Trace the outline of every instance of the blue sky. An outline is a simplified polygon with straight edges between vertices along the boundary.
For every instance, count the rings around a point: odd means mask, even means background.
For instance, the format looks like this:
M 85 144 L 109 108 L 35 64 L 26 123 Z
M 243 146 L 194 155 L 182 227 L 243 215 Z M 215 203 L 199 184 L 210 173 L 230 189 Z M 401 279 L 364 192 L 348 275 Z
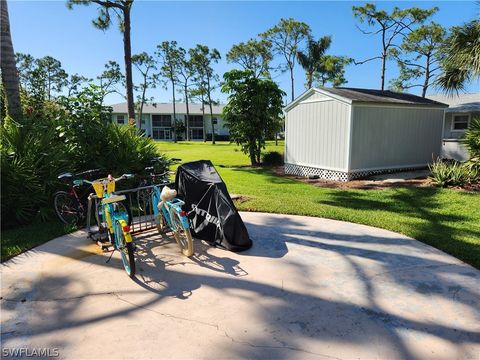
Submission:
M 215 68 L 220 76 L 235 65 L 226 63 L 225 54 L 233 44 L 247 40 L 277 23 L 281 17 L 291 17 L 309 24 L 315 37 L 332 35 L 333 42 L 328 54 L 351 56 L 359 61 L 379 54 L 380 44 L 378 38 L 362 34 L 356 27 L 351 8 L 355 5 L 361 5 L 366 2 L 336 1 L 282 2 L 238 2 L 200 1 L 192 2 L 180 1 L 172 2 L 135 0 L 132 12 L 132 53 L 145 52 L 153 53 L 157 44 L 165 40 L 175 40 L 184 48 L 194 47 L 198 43 L 218 48 L 223 58 Z M 17 52 L 29 53 L 36 57 L 50 55 L 60 60 L 68 73 L 79 73 L 94 79 L 108 60 L 115 60 L 123 65 L 123 48 L 122 37 L 116 26 L 104 32 L 94 28 L 91 23 L 97 12 L 96 6 L 78 6 L 71 10 L 67 9 L 64 1 L 9 1 L 10 22 L 14 47 Z M 424 8 L 438 6 L 440 10 L 432 19 L 446 27 L 457 25 L 470 20 L 479 13 L 479 6 L 473 1 L 468 2 L 458 1 L 451 2 L 441 1 L 385 1 L 376 3 L 377 7 L 389 10 L 395 6 L 404 7 L 416 6 Z M 380 81 L 379 73 L 380 61 L 373 61 L 360 66 L 349 65 L 346 72 L 348 87 L 378 88 Z M 163 102 L 171 101 L 170 91 L 159 88 L 150 91 L 150 96 L 154 96 L 156 101 Z M 297 96 L 303 92 L 305 79 L 303 71 L 297 63 L 295 72 Z M 289 94 L 289 78 L 287 74 L 275 74 L 275 80 Z M 387 66 L 387 81 L 397 75 L 396 64 L 392 62 Z M 468 92 L 480 92 L 480 84 L 478 80 L 468 86 Z M 107 104 L 123 101 L 119 95 L 109 95 Z M 216 90 L 215 98 L 224 101 L 225 95 Z

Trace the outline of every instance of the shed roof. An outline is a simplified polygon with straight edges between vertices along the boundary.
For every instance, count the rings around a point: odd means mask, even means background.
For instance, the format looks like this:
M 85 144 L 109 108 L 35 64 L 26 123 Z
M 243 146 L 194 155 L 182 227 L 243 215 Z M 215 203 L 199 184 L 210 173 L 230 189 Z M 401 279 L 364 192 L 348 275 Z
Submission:
M 448 105 L 437 101 L 411 94 L 394 92 L 389 90 L 383 90 L 341 87 L 331 88 L 322 87 L 320 88 L 311 88 L 288 105 L 285 109 L 289 110 L 292 106 L 311 94 L 316 92 L 351 103 L 377 103 L 407 105 L 430 106 L 447 107 Z
M 143 108 L 143 114 L 173 114 L 173 103 L 146 103 Z M 110 105 L 113 109 L 113 113 L 128 113 L 127 108 L 127 102 Z M 189 103 L 189 113 L 193 115 L 202 115 L 202 104 Z M 186 114 L 186 103 L 175 103 L 176 107 L 176 114 Z M 222 114 L 224 104 L 220 104 L 218 105 L 212 105 L 213 110 L 213 114 L 217 115 Z M 210 110 L 208 105 L 205 105 L 205 114 L 209 114 Z

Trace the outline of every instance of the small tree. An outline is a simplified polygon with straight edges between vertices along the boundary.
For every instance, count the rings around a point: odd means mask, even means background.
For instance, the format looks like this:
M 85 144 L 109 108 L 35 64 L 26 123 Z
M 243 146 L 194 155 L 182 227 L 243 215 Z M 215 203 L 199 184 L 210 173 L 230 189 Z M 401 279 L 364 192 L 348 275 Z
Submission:
M 197 46 L 189 51 L 194 71 L 195 71 L 197 82 L 200 86 L 201 91 L 205 96 L 204 101 L 209 105 L 212 134 L 212 144 L 215 144 L 215 126 L 213 116 L 213 106 L 212 93 L 215 88 L 215 85 L 219 78 L 212 67 L 212 63 L 217 63 L 222 57 L 217 49 L 210 49 L 204 45 L 197 44 Z
M 142 118 L 143 112 L 143 108 L 147 100 L 146 93 L 148 89 L 155 88 L 158 80 L 158 75 L 153 72 L 156 70 L 156 63 L 153 57 L 145 52 L 141 52 L 143 53 L 132 55 L 132 62 L 135 67 L 141 75 L 141 81 L 136 88 L 141 92 L 137 97 L 137 102 L 138 124 L 139 129 L 141 129 Z
M 393 49 L 392 54 L 395 57 L 400 68 L 400 76 L 391 82 L 393 89 L 400 91 L 416 87 L 422 88 L 422 97 L 425 97 L 428 89 L 436 75 L 437 70 L 440 68 L 439 63 L 443 57 L 444 49 L 441 45 L 444 42 L 445 32 L 444 28 L 439 24 L 432 22 L 431 24 L 423 25 L 409 33 L 404 39 L 399 49 Z
M 104 100 L 105 96 L 112 93 L 117 93 L 125 99 L 125 94 L 118 90 L 116 86 L 120 84 L 124 85 L 125 78 L 121 71 L 118 63 L 112 60 L 105 64 L 105 69 L 97 78 L 99 82 L 100 93 L 102 94 L 102 105 Z
M 340 86 L 348 82 L 345 78 L 345 66 L 352 62 L 351 58 L 342 56 L 324 55 L 321 59 L 318 70 L 314 74 L 314 83 L 319 85 L 323 87 L 328 83 L 335 87 Z
M 160 75 L 167 79 L 171 83 L 172 87 L 173 113 L 173 126 L 174 142 L 177 142 L 177 136 L 176 125 L 177 121 L 176 116 L 176 99 L 175 101 L 176 92 L 175 88 L 178 81 L 177 75 L 180 64 L 182 58 L 182 54 L 178 47 L 176 41 L 165 41 L 158 45 L 156 54 L 160 60 Z
M 270 77 L 270 62 L 272 61 L 271 44 L 268 40 L 261 40 L 251 39 L 244 43 L 234 44 L 226 56 L 229 63 L 236 63 L 241 66 L 245 70 L 249 70 L 253 71 L 256 77 Z
M 276 83 L 269 79 L 258 79 L 253 72 L 249 70 L 232 70 L 224 74 L 224 83 L 221 91 L 228 94 L 228 102 L 223 111 L 223 115 L 226 126 L 228 127 L 231 139 L 241 146 L 242 151 L 249 156 L 252 165 L 256 165 L 260 163 L 261 155 L 261 150 L 265 148 L 265 140 L 268 135 L 275 133 L 278 129 L 282 113 L 282 109 L 284 92 L 280 89 Z
M 78 95 L 81 90 L 87 83 L 92 82 L 92 79 L 90 79 L 76 73 L 77 74 L 70 75 L 70 77 L 67 83 L 67 97 L 72 97 L 70 96 Z
M 289 71 L 291 83 L 291 100 L 293 101 L 295 97 L 294 92 L 294 70 L 296 58 L 300 43 L 308 37 L 310 33 L 310 27 L 305 23 L 296 21 L 292 18 L 286 19 L 282 18 L 278 24 L 260 35 L 264 39 L 270 42 L 274 53 L 284 57 L 285 62 L 281 68 L 283 72 Z
M 415 7 L 405 9 L 400 9 L 396 6 L 390 14 L 383 10 L 377 10 L 375 4 L 368 3 L 363 6 L 352 6 L 354 16 L 361 24 L 366 23 L 368 27 L 373 27 L 371 31 L 359 28 L 362 33 L 370 35 L 381 35 L 381 54 L 363 61 L 355 62 L 355 64 L 362 64 L 373 60 L 380 59 L 381 63 L 380 80 L 381 90 L 385 89 L 385 76 L 387 59 L 392 55 L 391 50 L 396 46 L 395 41 L 398 37 L 406 36 L 413 28 L 417 24 L 421 24 L 429 17 L 439 10 L 435 7 L 426 10 Z

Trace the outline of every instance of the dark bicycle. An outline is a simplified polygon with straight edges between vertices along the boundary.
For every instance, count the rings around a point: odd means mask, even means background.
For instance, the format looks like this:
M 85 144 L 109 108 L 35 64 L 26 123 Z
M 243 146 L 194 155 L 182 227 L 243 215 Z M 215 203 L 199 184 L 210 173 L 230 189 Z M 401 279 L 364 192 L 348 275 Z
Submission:
M 152 166 L 145 167 L 144 173 L 141 177 L 142 180 L 140 182 L 137 186 L 138 189 L 137 194 L 138 206 L 140 211 L 145 212 L 149 210 L 151 205 L 152 193 L 151 185 L 155 185 L 164 184 L 167 180 L 170 173 L 169 171 L 165 171 L 160 173 L 155 173 L 158 163 L 162 169 L 168 168 L 169 165 L 177 163 L 181 161 L 181 159 L 173 158 L 167 161 L 164 159 L 159 157 L 157 158 L 152 158 L 151 160 Z
M 83 177 L 91 177 L 104 171 L 100 169 L 93 169 L 77 173 L 65 173 L 58 176 L 58 179 L 62 182 L 68 185 L 68 191 L 59 191 L 54 194 L 54 203 L 55 211 L 59 219 L 64 223 L 70 225 L 77 225 L 81 224 L 85 221 L 87 216 L 88 196 L 92 191 L 90 186 L 81 188 L 82 182 L 76 179 Z

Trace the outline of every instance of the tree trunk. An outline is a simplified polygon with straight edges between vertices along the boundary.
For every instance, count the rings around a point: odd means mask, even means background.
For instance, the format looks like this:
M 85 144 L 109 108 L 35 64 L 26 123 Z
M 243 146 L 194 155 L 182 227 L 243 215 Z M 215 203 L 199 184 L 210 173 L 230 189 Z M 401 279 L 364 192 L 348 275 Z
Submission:
M 2 77 L 2 82 L 7 102 L 8 109 L 8 114 L 17 121 L 21 114 L 21 108 L 19 84 L 18 72 L 17 72 L 14 54 L 14 50 L 11 38 L 8 9 L 6 0 L 1 0 L 0 5 L 1 9 L 1 57 L 0 61 Z
M 309 71 L 307 78 L 307 90 L 311 88 L 313 83 L 313 71 Z
M 210 114 L 211 123 L 212 133 L 212 144 L 215 144 L 215 129 L 213 117 L 213 112 L 211 96 L 210 79 L 208 79 L 207 82 L 207 92 L 209 104 Z
M 123 35 L 124 45 L 124 59 L 125 63 L 126 83 L 126 91 L 129 123 L 135 123 L 135 111 L 134 107 L 133 86 L 132 71 L 131 48 L 131 39 L 130 35 L 131 31 L 130 10 L 131 3 L 128 4 L 123 7 L 124 23 L 124 31 Z
M 142 94 L 141 101 L 139 109 L 139 115 L 138 113 L 139 119 L 139 123 L 138 127 L 140 131 L 142 128 L 142 123 L 143 109 L 145 101 L 146 87 L 146 77 L 145 80 Z
M 429 86 L 430 72 L 430 55 L 431 54 L 427 55 L 426 67 L 425 74 L 425 78 L 424 83 L 422 89 L 422 97 L 425 98 L 427 90 Z
M 201 96 L 202 110 L 202 118 L 203 132 L 203 136 L 204 144 L 207 140 L 206 133 L 207 130 L 205 122 L 205 102 L 204 95 L 203 92 Z
M 382 55 L 381 72 L 381 90 L 384 90 L 385 79 L 385 75 L 386 59 L 386 55 Z
M 253 141 L 251 140 L 249 148 L 249 155 L 252 167 L 257 165 L 256 158 L 256 142 L 254 139 Z
M 293 101 L 295 99 L 294 92 L 294 82 L 293 67 L 290 67 L 290 71 L 291 87 L 291 100 Z
M 175 82 L 173 78 L 171 79 L 172 83 L 172 90 L 173 96 L 172 94 L 173 100 L 173 138 L 175 143 L 177 142 L 176 125 L 176 109 L 175 90 Z
M 186 83 L 184 85 L 185 98 L 186 108 L 186 132 L 187 132 L 186 136 L 186 140 L 189 141 L 190 141 L 190 134 L 189 129 L 190 131 L 189 118 L 189 106 L 188 91 L 188 87 Z

